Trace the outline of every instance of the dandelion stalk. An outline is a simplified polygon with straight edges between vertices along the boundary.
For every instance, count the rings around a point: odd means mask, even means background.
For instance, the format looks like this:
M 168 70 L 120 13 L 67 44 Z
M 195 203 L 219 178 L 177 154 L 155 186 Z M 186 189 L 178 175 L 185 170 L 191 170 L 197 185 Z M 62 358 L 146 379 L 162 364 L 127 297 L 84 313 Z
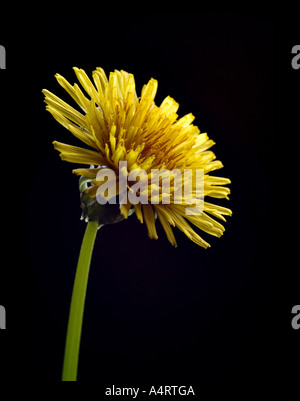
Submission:
M 76 381 L 77 377 L 77 373 L 79 353 L 84 308 L 88 278 L 91 259 L 93 249 L 98 227 L 98 223 L 94 221 L 90 221 L 87 225 L 82 244 L 79 257 L 72 295 L 67 332 L 64 358 L 62 378 L 62 381 Z

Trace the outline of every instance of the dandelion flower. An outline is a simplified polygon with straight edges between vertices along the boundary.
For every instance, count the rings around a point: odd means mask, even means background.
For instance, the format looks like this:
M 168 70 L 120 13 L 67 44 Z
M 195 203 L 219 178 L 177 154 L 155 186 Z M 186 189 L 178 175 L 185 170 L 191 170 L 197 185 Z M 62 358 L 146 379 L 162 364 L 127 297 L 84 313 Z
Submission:
M 61 160 L 91 166 L 77 168 L 72 172 L 85 178 L 91 183 L 84 191 L 91 198 L 95 198 L 100 184 L 96 174 L 105 167 L 114 170 L 119 181 L 120 177 L 119 162 L 126 162 L 125 177 L 134 169 L 141 169 L 146 172 L 146 178 L 149 183 L 153 171 L 169 173 L 171 187 L 170 200 L 166 205 L 163 201 L 165 195 L 162 186 L 158 185 L 157 201 L 153 202 L 154 185 L 147 187 L 146 195 L 150 202 L 132 204 L 128 202 L 120 205 L 120 211 L 124 218 L 128 218 L 128 211 L 134 210 L 139 221 L 146 224 L 150 238 L 157 239 L 156 216 L 160 222 L 171 244 L 177 246 L 172 227 L 177 227 L 192 241 L 205 248 L 211 246 L 192 228 L 191 224 L 206 233 L 219 237 L 224 233 L 224 227 L 215 218 L 225 221 L 225 216 L 231 216 L 231 210 L 207 201 L 207 197 L 214 198 L 228 198 L 230 191 L 226 185 L 230 183 L 230 179 L 209 175 L 212 171 L 222 168 L 222 164 L 210 149 L 215 144 L 206 133 L 201 133 L 198 127 L 193 124 L 194 117 L 191 113 L 179 118 L 177 112 L 179 104 L 168 95 L 158 107 L 154 101 L 158 85 L 157 81 L 152 78 L 142 89 L 140 98 L 136 93 L 134 76 L 124 71 L 111 72 L 108 79 L 102 67 L 92 72 L 93 83 L 83 69 L 73 68 L 84 92 L 76 83 L 72 86 L 62 75 L 56 74 L 57 81 L 70 95 L 79 107 L 75 108 L 47 90 L 43 90 L 47 109 L 56 120 L 88 147 L 79 147 L 54 141 L 54 146 L 60 153 Z M 175 180 L 170 172 L 175 171 L 183 172 L 188 169 L 194 172 L 201 169 L 204 175 L 203 201 L 201 213 L 186 214 L 186 209 L 190 205 L 184 201 L 180 204 L 175 200 Z M 190 196 L 196 201 L 196 189 L 194 183 Z M 130 182 L 127 186 L 127 191 L 136 182 Z
M 79 147 L 55 141 L 53 143 L 63 160 L 85 166 L 77 168 L 72 172 L 80 176 L 80 188 L 83 214 L 88 221 L 80 252 L 73 289 L 66 340 L 62 377 L 62 381 L 76 381 L 84 306 L 91 258 L 97 231 L 103 224 L 115 222 L 127 217 L 134 211 L 140 222 L 146 224 L 150 238 L 158 239 L 155 222 L 158 218 L 171 244 L 177 246 L 172 227 L 177 227 L 192 241 L 206 249 L 210 245 L 194 230 L 190 224 L 206 233 L 219 237 L 224 233 L 224 227 L 215 218 L 225 221 L 225 216 L 231 216 L 231 210 L 207 201 L 207 197 L 228 199 L 230 191 L 226 185 L 230 183 L 230 179 L 209 175 L 212 171 L 222 168 L 222 164 L 210 149 L 215 143 L 193 123 L 194 117 L 191 113 L 178 119 L 178 103 L 168 95 L 158 107 L 154 101 L 157 89 L 157 81 L 152 78 L 142 89 L 140 98 L 136 93 L 134 76 L 124 71 L 111 72 L 108 80 L 102 68 L 97 68 L 93 73 L 93 83 L 82 69 L 74 68 L 77 77 L 86 94 L 80 88 L 77 84 L 72 85 L 64 78 L 57 73 L 56 77 L 59 83 L 78 105 L 76 109 L 47 90 L 43 90 L 48 110 L 56 120 L 87 146 Z M 119 198 L 119 206 L 111 213 L 110 204 L 115 198 Z M 107 171 L 114 173 L 111 179 L 102 174 Z M 102 199 L 109 201 L 109 205 L 102 206 Z M 102 194 L 103 184 L 106 189 Z

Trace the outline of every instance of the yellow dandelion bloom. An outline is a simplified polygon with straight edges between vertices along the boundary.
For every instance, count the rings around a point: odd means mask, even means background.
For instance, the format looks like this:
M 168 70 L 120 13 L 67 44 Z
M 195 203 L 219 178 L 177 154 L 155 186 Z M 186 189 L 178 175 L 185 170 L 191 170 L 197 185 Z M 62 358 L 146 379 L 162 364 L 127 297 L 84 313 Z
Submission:
M 96 68 L 92 75 L 93 83 L 82 69 L 73 68 L 85 94 L 76 83 L 72 86 L 62 75 L 56 74 L 57 81 L 64 88 L 82 110 L 75 109 L 52 93 L 43 89 L 47 109 L 59 123 L 69 130 L 73 135 L 86 144 L 89 148 L 78 147 L 54 141 L 54 147 L 59 151 L 62 160 L 91 167 L 72 170 L 75 174 L 89 178 L 91 185 L 85 190 L 91 198 L 95 198 L 100 184 L 97 175 L 102 168 L 109 168 L 115 171 L 117 179 L 120 179 L 120 162 L 126 162 L 125 176 L 130 177 L 130 173 L 135 170 L 142 170 L 146 172 L 146 179 L 149 183 L 157 171 L 169 177 L 171 187 L 169 193 L 165 193 L 161 181 L 144 189 L 140 181 L 139 193 L 150 200 L 146 203 L 125 203 L 120 205 L 120 212 L 127 219 L 129 210 L 133 208 L 140 222 L 146 224 L 150 238 L 158 239 L 155 223 L 157 216 L 172 245 L 177 246 L 172 227 L 178 227 L 190 239 L 204 248 L 211 246 L 195 232 L 190 223 L 206 233 L 220 237 L 226 229 L 212 217 L 225 221 L 224 215 L 231 216 L 231 210 L 206 201 L 206 197 L 227 199 L 230 191 L 226 185 L 230 183 L 230 179 L 209 175 L 212 171 L 222 168 L 222 163 L 216 159 L 215 154 L 209 149 L 215 144 L 205 133 L 201 133 L 198 127 L 192 124 L 195 117 L 190 113 L 179 119 L 177 112 L 179 104 L 168 95 L 158 107 L 154 101 L 158 84 L 153 77 L 142 89 L 140 98 L 136 93 L 134 76 L 124 71 L 111 72 L 108 79 L 102 68 Z M 188 214 L 186 210 L 197 197 L 196 185 L 193 183 L 189 201 L 185 197 L 182 203 L 176 201 L 177 186 L 173 171 L 185 172 L 187 169 L 193 172 L 191 180 L 195 178 L 195 172 L 199 170 L 203 171 L 202 212 Z M 129 193 L 136 182 L 128 181 L 127 188 Z M 167 196 L 169 201 L 163 202 Z

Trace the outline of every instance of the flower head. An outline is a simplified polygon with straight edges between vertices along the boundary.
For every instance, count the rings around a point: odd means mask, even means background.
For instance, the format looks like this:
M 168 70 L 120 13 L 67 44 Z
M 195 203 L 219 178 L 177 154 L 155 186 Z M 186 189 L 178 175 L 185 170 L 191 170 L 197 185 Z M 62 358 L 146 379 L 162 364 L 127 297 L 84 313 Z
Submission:
M 72 85 L 57 73 L 55 78 L 80 107 L 81 112 L 68 104 L 47 90 L 43 90 L 47 109 L 57 121 L 70 131 L 73 135 L 86 144 L 88 148 L 78 147 L 54 141 L 54 146 L 60 153 L 62 160 L 90 166 L 89 168 L 76 168 L 73 172 L 90 180 L 90 186 L 85 189 L 85 194 L 94 199 L 103 181 L 97 178 L 100 171 L 109 168 L 115 172 L 118 184 L 122 177 L 129 178 L 125 187 L 129 195 L 133 190 L 134 186 L 139 182 L 138 194 L 144 202 L 130 202 L 131 198 L 126 196 L 127 202 L 120 202 L 120 211 L 124 218 L 128 217 L 129 211 L 133 209 L 141 223 L 145 221 L 150 238 L 158 239 L 155 222 L 157 216 L 171 244 L 176 246 L 176 241 L 171 226 L 177 227 L 195 243 L 205 248 L 210 245 L 196 233 L 189 223 L 209 234 L 219 237 L 224 233 L 224 227 L 212 217 L 225 221 L 224 215 L 231 215 L 231 210 L 206 201 L 206 197 L 219 198 L 228 198 L 230 191 L 225 185 L 230 183 L 230 179 L 209 175 L 212 171 L 224 167 L 209 149 L 215 144 L 205 133 L 201 133 L 198 127 L 192 124 L 194 117 L 191 113 L 179 119 L 177 112 L 179 104 L 169 96 L 164 99 L 160 106 L 155 105 L 154 99 L 157 91 L 157 81 L 152 78 L 142 89 L 140 98 L 136 93 L 134 76 L 124 71 L 111 72 L 108 80 L 102 68 L 97 68 L 93 73 L 93 83 L 82 69 L 74 68 L 75 74 L 86 93 L 85 95 L 77 84 Z M 202 191 L 200 195 L 196 185 L 197 171 L 202 171 Z M 184 175 L 185 171 L 191 171 L 188 179 L 177 181 L 176 176 Z M 163 177 L 167 177 L 169 181 L 168 191 L 164 190 Z M 139 174 L 131 175 L 133 171 L 143 171 L 145 175 Z M 187 213 L 191 205 L 196 205 L 192 213 Z M 179 203 L 178 196 L 185 192 L 185 196 Z M 159 181 L 152 182 L 156 175 Z M 117 195 L 121 196 L 120 190 L 117 189 Z M 198 204 L 202 200 L 201 209 Z

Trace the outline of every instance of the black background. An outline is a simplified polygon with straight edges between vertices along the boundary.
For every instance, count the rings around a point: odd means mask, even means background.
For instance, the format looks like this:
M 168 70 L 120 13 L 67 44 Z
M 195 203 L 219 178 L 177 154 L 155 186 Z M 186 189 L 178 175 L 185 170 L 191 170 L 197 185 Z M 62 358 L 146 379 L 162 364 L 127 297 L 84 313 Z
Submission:
M 232 209 L 234 215 L 226 220 L 224 237 L 218 239 L 202 234 L 212 247 L 206 251 L 188 240 L 179 230 L 175 230 L 178 248 L 172 248 L 158 222 L 158 241 L 149 240 L 145 224 L 141 225 L 133 214 L 127 221 L 102 228 L 97 235 L 90 273 L 83 326 L 78 381 L 93 381 L 99 383 L 99 397 L 110 384 L 120 385 L 155 384 L 235 387 L 239 384 L 251 389 L 283 383 L 293 388 L 300 333 L 291 328 L 291 307 L 299 302 L 297 263 L 292 260 L 292 251 L 297 248 L 296 240 L 285 223 L 297 227 L 292 208 L 297 184 L 291 177 L 297 170 L 296 136 L 297 88 L 299 93 L 300 72 L 291 68 L 291 48 L 300 41 L 293 16 L 273 13 L 227 12 L 163 12 L 125 13 L 104 12 L 96 8 L 90 13 L 73 12 L 65 15 L 48 12 L 5 30 L 3 42 L 7 50 L 7 69 L 1 72 L 1 106 L 7 125 L 3 131 L 3 219 L 7 224 L 3 253 L 8 252 L 8 262 L 3 263 L 0 302 L 7 310 L 7 329 L 0 332 L 1 348 L 7 355 L 5 373 L 15 380 L 59 382 L 60 378 L 70 300 L 77 261 L 85 224 L 80 218 L 78 178 L 71 173 L 74 165 L 61 161 L 51 145 L 54 140 L 81 146 L 78 141 L 46 112 L 41 91 L 45 87 L 72 104 L 72 101 L 55 80 L 54 73 L 60 73 L 72 83 L 77 82 L 72 66 L 85 69 L 89 76 L 98 65 L 108 73 L 116 68 L 134 73 L 138 95 L 144 83 L 152 77 L 158 80 L 157 105 L 168 95 L 180 103 L 179 116 L 192 112 L 196 116 L 195 123 L 216 142 L 213 151 L 226 167 L 214 173 L 232 179 L 230 201 L 211 200 Z M 20 33 L 16 37 L 10 37 L 14 29 Z

